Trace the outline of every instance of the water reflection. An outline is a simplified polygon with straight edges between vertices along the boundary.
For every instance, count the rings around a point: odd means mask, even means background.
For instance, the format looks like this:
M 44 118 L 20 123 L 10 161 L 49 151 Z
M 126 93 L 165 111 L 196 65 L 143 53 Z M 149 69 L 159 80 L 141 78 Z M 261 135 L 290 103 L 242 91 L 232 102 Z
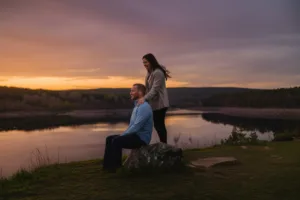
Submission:
M 16 118 L 5 118 L 0 120 L 0 132 L 3 131 L 17 130 L 30 131 L 48 129 L 46 130 L 54 129 L 56 128 L 65 126 L 77 128 L 78 126 L 90 124 L 94 124 L 100 122 L 106 122 L 110 124 L 113 124 L 121 122 L 127 122 L 128 120 L 129 119 L 123 117 L 110 119 L 111 118 L 79 118 L 67 116 L 59 115 L 61 116 L 50 116 L 38 117 Z
M 0 125 L 1 130 L 0 133 L 0 166 L 3 170 L 4 175 L 8 175 L 14 172 L 21 167 L 25 167 L 29 164 L 31 152 L 37 148 L 43 151 L 47 146 L 47 151 L 52 160 L 60 160 L 60 162 L 84 160 L 99 158 L 103 156 L 103 152 L 106 136 L 113 134 L 120 134 L 127 128 L 127 121 L 123 119 L 110 121 L 108 118 L 105 122 L 98 119 L 76 119 L 68 117 L 52 117 L 32 119 L 31 119 L 32 118 L 13 120 L 1 120 Z M 267 120 L 249 119 L 232 117 L 216 114 L 201 114 L 197 115 L 177 115 L 168 116 L 166 121 L 168 132 L 168 141 L 171 145 L 176 143 L 181 147 L 186 148 L 205 147 L 217 144 L 223 139 L 227 138 L 231 133 L 234 126 L 246 129 L 246 132 L 256 130 L 259 139 L 270 140 L 274 132 L 289 129 L 296 129 L 300 125 L 299 121 L 283 120 Z M 154 131 L 151 143 L 159 142 L 157 133 Z

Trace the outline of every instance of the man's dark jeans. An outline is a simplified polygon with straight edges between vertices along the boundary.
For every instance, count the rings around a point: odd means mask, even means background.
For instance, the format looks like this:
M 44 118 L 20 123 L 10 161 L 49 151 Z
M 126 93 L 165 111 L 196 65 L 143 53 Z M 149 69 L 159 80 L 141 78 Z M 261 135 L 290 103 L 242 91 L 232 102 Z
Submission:
M 129 134 L 124 136 L 116 135 L 108 136 L 106 139 L 106 144 L 104 158 L 103 164 L 103 168 L 104 170 L 113 171 L 122 166 L 122 149 L 137 149 L 147 144 L 145 142 L 141 140 L 139 136 L 135 134 Z

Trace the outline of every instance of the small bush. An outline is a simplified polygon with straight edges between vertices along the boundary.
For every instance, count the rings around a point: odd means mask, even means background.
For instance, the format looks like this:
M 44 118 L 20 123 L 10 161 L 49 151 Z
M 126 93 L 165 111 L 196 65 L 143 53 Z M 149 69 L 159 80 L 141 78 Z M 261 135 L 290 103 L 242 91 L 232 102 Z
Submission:
M 221 144 L 226 145 L 236 145 L 253 144 L 260 144 L 265 142 L 258 140 L 258 136 L 257 136 L 256 132 L 252 132 L 248 137 L 247 134 L 243 133 L 242 134 L 242 130 L 235 127 L 234 127 L 231 133 L 231 134 L 227 139 L 221 140 Z
M 286 130 L 283 132 L 279 132 L 274 134 L 274 138 L 273 141 L 291 141 L 297 138 L 300 138 L 300 130 L 298 129 L 294 129 L 296 130 Z
M 274 137 L 273 141 L 292 141 L 294 138 L 294 134 L 290 133 L 278 133 L 280 134 L 275 134 Z

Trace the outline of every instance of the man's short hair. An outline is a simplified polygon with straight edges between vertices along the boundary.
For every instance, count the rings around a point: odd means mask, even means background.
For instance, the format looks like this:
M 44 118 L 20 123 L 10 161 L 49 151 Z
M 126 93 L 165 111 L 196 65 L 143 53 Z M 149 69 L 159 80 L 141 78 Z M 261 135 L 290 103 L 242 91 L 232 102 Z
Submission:
M 146 88 L 145 85 L 138 83 L 134 84 L 133 86 L 137 87 L 138 90 L 142 92 L 142 93 L 144 96 L 146 92 Z

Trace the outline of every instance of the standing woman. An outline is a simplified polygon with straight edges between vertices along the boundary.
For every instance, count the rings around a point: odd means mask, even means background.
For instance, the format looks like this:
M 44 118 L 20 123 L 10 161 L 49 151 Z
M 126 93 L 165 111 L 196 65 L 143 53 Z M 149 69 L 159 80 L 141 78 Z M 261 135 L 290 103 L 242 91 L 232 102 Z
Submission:
M 146 95 L 142 98 L 138 100 L 139 105 L 145 102 L 143 101 L 148 101 L 152 107 L 153 113 L 154 126 L 159 136 L 161 142 L 167 143 L 167 132 L 165 124 L 165 118 L 169 105 L 169 100 L 167 91 L 166 86 L 166 82 L 168 78 L 171 78 L 170 73 L 165 67 L 159 64 L 157 60 L 153 54 L 150 53 L 143 56 L 142 61 L 143 59 L 143 64 L 147 71 L 147 74 L 145 80 L 146 91 Z

